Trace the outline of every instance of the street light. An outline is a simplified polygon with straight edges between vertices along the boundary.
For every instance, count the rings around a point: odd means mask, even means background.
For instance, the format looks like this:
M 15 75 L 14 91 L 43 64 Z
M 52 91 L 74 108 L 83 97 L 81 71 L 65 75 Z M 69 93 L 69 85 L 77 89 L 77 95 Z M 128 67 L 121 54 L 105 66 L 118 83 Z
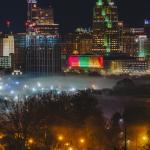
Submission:
M 65 144 L 65 146 L 69 146 L 70 145 L 67 141 Z
M 12 89 L 10 92 L 10 94 L 14 94 L 15 93 Z
M 84 138 L 80 138 L 79 142 L 82 144 L 86 143 L 85 142 L 85 139 Z
M 127 150 L 127 127 L 125 122 L 123 118 L 120 118 L 119 120 L 119 124 L 122 129 L 123 129 L 124 137 L 124 149 Z
M 36 90 L 33 86 L 32 91 L 32 92 L 36 92 Z
M 65 138 L 61 135 L 59 135 L 58 138 L 59 141 L 61 141 Z
M 69 147 L 68 150 L 73 150 L 73 148 L 71 147 Z
M 97 88 L 95 84 L 92 84 L 92 89 L 95 90 L 97 89 L 95 88 Z
M 37 82 L 37 86 L 40 87 L 41 87 L 41 83 L 39 82 Z
M 148 137 L 147 136 L 143 136 L 142 139 L 142 140 L 146 142 L 148 139 Z
M 0 90 L 4 89 L 3 88 L 2 84 L 1 86 L 0 84 Z
M 29 138 L 28 141 L 29 144 L 33 144 L 34 142 L 35 141 L 31 138 Z
M 0 134 L 0 140 L 3 139 L 5 135 L 1 133 Z
M 127 145 L 128 145 L 132 142 L 130 140 L 127 140 Z
M 16 96 L 15 95 L 14 100 L 18 100 L 19 98 L 20 97 Z
M 26 89 L 28 87 L 25 83 L 24 88 Z

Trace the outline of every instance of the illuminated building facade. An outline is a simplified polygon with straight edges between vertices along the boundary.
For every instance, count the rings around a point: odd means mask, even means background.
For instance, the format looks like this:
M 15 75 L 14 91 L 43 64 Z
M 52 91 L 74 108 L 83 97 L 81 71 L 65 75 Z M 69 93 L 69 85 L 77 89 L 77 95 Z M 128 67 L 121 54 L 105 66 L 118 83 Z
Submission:
M 28 33 L 45 34 L 49 34 L 47 33 L 54 35 L 58 35 L 58 29 L 59 25 L 54 23 L 53 12 L 53 10 L 51 6 L 48 7 L 50 8 L 47 8 L 43 9 L 37 6 L 37 1 L 35 0 L 28 0 L 28 19 L 26 25 L 27 31 Z
M 11 55 L 9 56 L 0 56 L 0 69 L 11 69 L 12 67 L 12 59 Z
M 122 35 L 123 23 L 118 21 L 118 17 L 117 6 L 110 0 L 98 0 L 94 9 L 93 28 L 93 46 L 92 50 L 94 51 L 98 51 L 102 53 L 119 52 L 121 51 L 121 46 L 122 42 L 121 40 Z
M 79 55 L 81 56 L 77 55 L 73 55 L 69 57 L 68 61 L 69 67 L 70 69 L 74 68 L 78 69 L 80 68 L 84 69 L 88 68 L 89 69 L 93 68 L 98 69 L 102 69 L 104 66 L 103 57 L 101 56 L 96 56 L 92 55 L 94 56 L 90 55 L 89 56 L 87 55 Z
M 14 53 L 14 36 L 13 35 L 10 35 L 3 37 L 3 54 L 1 55 L 5 56 L 9 56 L 9 55 Z
M 124 26 L 122 39 L 123 43 L 123 53 L 129 54 L 131 56 L 137 56 L 139 50 L 139 46 L 138 39 L 137 41 L 139 35 L 143 35 L 144 33 L 144 32 L 143 28 L 133 28 L 125 27 Z
M 27 37 L 26 58 L 26 71 L 32 73 L 40 74 L 44 74 L 48 75 L 49 73 L 53 73 L 60 72 L 61 70 L 61 53 L 59 45 L 57 45 L 57 41 L 58 42 L 54 36 L 54 38 L 50 36 L 51 37 L 42 35 L 40 36 L 29 36 Z
M 150 38 L 150 19 L 145 19 L 144 24 L 144 31 L 148 38 Z
M 105 63 L 104 68 L 105 68 L 105 72 L 109 74 L 131 74 L 146 73 L 148 70 L 148 62 L 147 60 L 133 57 L 131 57 L 125 54 L 122 55 L 121 55 L 114 57 L 110 57 L 104 58 Z
M 28 20 L 26 25 L 27 29 L 26 42 L 26 61 L 25 59 L 26 72 L 38 74 L 43 74 L 47 75 L 50 73 L 60 72 L 61 70 L 61 51 L 59 45 L 60 37 L 58 31 L 58 24 L 54 24 L 53 11 L 54 10 L 50 7 L 47 9 L 41 9 L 41 8 L 37 6 L 37 2 L 34 0 L 28 0 Z
M 146 49 L 145 45 L 148 40 L 147 36 L 145 35 L 141 35 L 137 37 L 138 49 L 137 57 L 141 57 L 145 58 L 148 54 L 148 49 Z
M 14 43 L 14 36 L 12 34 L 6 35 L 1 34 L 0 37 L 0 69 L 7 69 L 11 70 L 13 65 L 13 57 L 15 48 Z
M 25 71 L 25 66 L 26 50 L 26 33 L 18 33 L 14 35 L 15 41 L 15 51 L 13 57 L 13 70 L 19 70 L 23 72 Z
M 73 54 L 85 54 L 89 53 L 92 47 L 92 31 L 89 29 L 77 28 L 75 32 L 74 33 L 70 33 L 66 35 L 64 39 L 65 41 L 65 43 L 62 48 L 62 52 L 64 49 L 68 52 L 66 53 Z
M 67 34 L 64 38 L 64 43 L 61 43 L 61 54 L 62 52 L 61 56 L 62 60 L 61 59 L 62 63 L 62 70 L 66 70 L 64 69 L 68 67 L 67 61 L 69 56 L 74 54 L 75 55 L 85 55 L 89 53 L 92 48 L 92 31 L 90 29 L 78 28 L 77 28 L 75 32 Z

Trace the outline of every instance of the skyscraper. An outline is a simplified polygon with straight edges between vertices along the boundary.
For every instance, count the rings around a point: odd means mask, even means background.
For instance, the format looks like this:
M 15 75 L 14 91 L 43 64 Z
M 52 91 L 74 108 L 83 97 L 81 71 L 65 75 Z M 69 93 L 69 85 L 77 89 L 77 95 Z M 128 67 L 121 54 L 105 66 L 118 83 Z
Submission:
M 123 23 L 119 22 L 118 20 L 118 16 L 117 7 L 113 1 L 111 0 L 98 0 L 94 9 L 93 24 L 93 46 L 92 50 L 100 53 L 104 53 L 117 52 L 121 51 L 121 39 L 122 33 Z
M 37 4 L 37 1 L 35 0 L 28 0 L 28 19 L 26 25 L 27 31 L 29 32 L 33 32 L 39 34 L 45 33 L 48 34 L 48 33 L 50 34 L 54 34 L 54 35 L 58 34 L 58 29 L 59 25 L 54 23 L 53 10 L 51 6 L 48 7 L 50 8 L 43 8 L 45 9 L 40 8 Z
M 122 36 L 123 44 L 123 53 L 125 53 L 131 56 L 135 56 L 134 57 L 138 56 L 139 46 L 139 42 L 138 37 L 142 35 L 144 35 L 144 29 L 142 28 L 134 28 L 124 27 L 123 32 L 123 38 Z
M 150 38 L 150 19 L 146 19 L 144 22 L 144 31 L 148 38 Z
M 27 29 L 26 44 L 26 71 L 28 72 L 40 74 L 48 74 L 54 72 L 59 72 L 61 69 L 61 56 L 60 49 L 58 45 L 60 37 L 59 36 L 58 27 L 59 25 L 54 23 L 53 12 L 53 10 L 51 6 L 49 8 L 43 9 L 38 6 L 36 0 L 28 0 L 28 20 L 26 24 Z

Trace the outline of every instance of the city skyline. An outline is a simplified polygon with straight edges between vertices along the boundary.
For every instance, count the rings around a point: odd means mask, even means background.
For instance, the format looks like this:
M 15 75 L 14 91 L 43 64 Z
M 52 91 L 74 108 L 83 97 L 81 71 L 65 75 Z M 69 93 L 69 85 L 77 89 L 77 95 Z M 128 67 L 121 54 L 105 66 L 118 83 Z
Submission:
M 87 0 L 86 2 L 77 0 L 73 2 L 74 1 L 69 1 L 61 0 L 63 1 L 53 0 L 42 0 L 38 0 L 39 4 L 44 7 L 48 6 L 51 3 L 54 8 L 54 15 L 56 22 L 60 24 L 61 31 L 64 32 L 69 32 L 74 30 L 75 28 L 80 27 L 87 27 L 91 26 L 92 22 L 92 16 L 93 8 L 95 4 L 95 0 Z M 139 2 L 134 0 L 130 1 L 128 0 L 125 0 L 121 1 L 116 1 L 117 7 L 118 5 L 119 20 L 123 20 L 127 25 L 131 26 L 142 27 L 144 23 L 144 19 L 149 17 L 149 4 L 148 0 L 143 0 L 145 1 Z M 24 26 L 26 18 L 26 11 L 27 7 L 26 0 L 19 1 L 17 0 L 10 2 L 2 0 L 0 8 L 0 30 L 3 31 L 4 29 L 5 21 L 9 19 L 12 23 L 12 30 L 15 32 L 23 32 L 24 30 Z M 16 10 L 16 5 L 18 6 Z M 72 2 L 74 3 L 72 6 Z M 76 8 L 78 8 L 78 12 L 77 10 Z
M 72 18 L 74 22 L 70 19 L 68 20 L 71 25 L 67 28 L 65 20 L 63 25 L 58 21 L 56 19 L 58 14 L 54 11 L 56 4 L 54 1 L 50 3 L 44 3 L 47 1 L 31 0 L 26 1 L 27 8 L 25 13 L 28 17 L 24 21 L 24 28 L 27 30 L 22 33 L 14 33 L 12 27 L 14 23 L 10 21 L 6 21 L 6 25 L 5 30 L 2 30 L 1 37 L 1 67 L 7 69 L 14 74 L 20 72 L 38 74 L 45 74 L 67 72 L 73 72 L 79 69 L 79 74 L 82 69 L 85 73 L 93 70 L 94 69 L 97 73 L 104 74 L 108 72 L 114 74 L 135 72 L 142 72 L 146 73 L 150 71 L 149 66 L 149 50 L 150 44 L 149 35 L 149 19 L 145 20 L 145 25 L 143 20 L 143 28 L 127 26 L 125 21 L 118 16 L 119 12 L 114 0 L 97 0 L 94 5 L 91 13 L 85 15 L 92 18 L 91 29 L 82 29 L 86 26 L 76 26 L 78 22 L 75 25 L 76 20 Z M 71 28 L 76 32 L 69 33 L 65 33 L 65 27 L 68 32 Z M 80 15 L 76 15 L 76 18 L 82 18 L 82 14 Z M 74 13 L 81 13 L 79 11 L 74 10 Z M 68 1 L 68 6 L 71 12 L 71 8 Z M 86 8 L 87 3 L 81 7 Z M 76 55 L 76 57 L 72 57 L 72 55 Z M 73 6 L 76 10 L 76 5 Z M 64 17 L 70 16 L 68 14 Z M 80 56 L 84 54 L 84 57 Z

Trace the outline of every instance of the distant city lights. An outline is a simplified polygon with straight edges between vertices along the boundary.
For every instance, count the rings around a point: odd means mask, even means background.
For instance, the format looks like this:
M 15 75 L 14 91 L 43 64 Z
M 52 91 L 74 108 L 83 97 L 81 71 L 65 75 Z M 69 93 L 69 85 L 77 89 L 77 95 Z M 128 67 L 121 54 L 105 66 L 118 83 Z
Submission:
M 91 78 L 87 76 L 83 77 L 81 76 L 77 77 L 71 76 L 65 77 L 55 76 L 55 78 L 53 77 L 43 77 L 37 78 L 35 79 L 31 77 L 27 78 L 21 78 L 21 80 L 15 78 L 5 77 L 1 79 L 0 88 L 0 92 L 1 90 L 0 96 L 5 97 L 7 97 L 7 99 L 12 98 L 15 100 L 19 99 L 20 97 L 24 97 L 26 98 L 32 95 L 41 94 L 42 94 L 53 91 L 53 93 L 60 95 L 62 92 L 66 92 L 71 94 L 75 93 L 79 90 L 96 89 L 101 89 L 105 87 L 106 88 L 113 86 L 113 85 L 117 82 L 111 79 L 94 78 L 93 82 L 92 80 L 91 82 Z M 32 80 L 32 82 L 29 81 Z

